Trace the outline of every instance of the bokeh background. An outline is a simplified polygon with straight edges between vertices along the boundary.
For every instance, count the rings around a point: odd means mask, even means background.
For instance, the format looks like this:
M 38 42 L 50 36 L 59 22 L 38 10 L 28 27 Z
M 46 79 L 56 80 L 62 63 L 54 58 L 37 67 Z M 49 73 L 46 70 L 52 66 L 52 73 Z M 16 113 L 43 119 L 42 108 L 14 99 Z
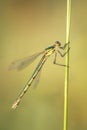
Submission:
M 63 107 L 64 95 L 63 97 L 64 91 L 64 78 L 65 68 L 63 67 L 57 66 L 53 64 L 53 60 L 54 56 L 51 56 L 46 63 L 43 68 L 39 83 L 37 89 L 31 89 L 27 92 L 18 108 L 14 111 L 11 110 L 11 106 L 18 94 L 29 77 L 37 64 L 41 57 L 38 58 L 35 62 L 25 69 L 19 72 L 15 71 L 9 71 L 8 68 L 10 64 L 13 60 L 19 59 L 30 55 L 36 52 L 42 51 L 43 49 L 52 44 L 57 40 L 61 41 L 64 45 L 65 41 L 66 31 L 66 0 L 4 0 L 0 0 L 0 130 L 63 130 Z M 85 0 L 81 1 L 77 0 L 73 0 L 72 3 L 71 31 L 71 35 L 70 66 L 70 70 L 69 93 L 69 113 L 68 130 L 87 130 L 87 1 Z M 61 57 L 58 57 L 58 61 L 61 63 L 65 63 L 65 58 L 61 60 Z

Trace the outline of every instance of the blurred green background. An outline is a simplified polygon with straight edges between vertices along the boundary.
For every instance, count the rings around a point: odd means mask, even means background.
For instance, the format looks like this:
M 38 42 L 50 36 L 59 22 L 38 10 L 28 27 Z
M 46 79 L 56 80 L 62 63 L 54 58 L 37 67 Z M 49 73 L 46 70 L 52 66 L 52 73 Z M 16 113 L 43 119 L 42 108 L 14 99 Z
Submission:
M 1 62 L 0 63 L 0 130 L 63 130 L 63 108 L 64 78 L 65 68 L 57 66 L 53 64 L 53 55 L 49 58 L 43 68 L 39 83 L 37 89 L 35 90 L 31 87 L 30 91 L 27 92 L 18 108 L 14 111 L 11 110 L 11 106 L 18 94 L 29 77 L 37 64 L 41 57 L 40 57 L 32 64 L 27 68 L 20 72 L 14 71 L 8 71 L 8 67 L 12 61 L 32 54 L 43 50 L 48 46 L 52 44 L 57 40 L 61 41 L 64 45 L 65 41 L 66 29 L 66 0 L 9 0 L 5 1 L 0 0 L 0 58 Z M 68 130 L 87 130 L 87 1 L 85 0 L 81 1 L 77 0 L 72 0 L 72 7 L 71 30 L 71 35 L 70 66 L 70 74 L 69 97 L 69 119 Z M 58 58 L 59 63 L 65 63 L 65 59 Z

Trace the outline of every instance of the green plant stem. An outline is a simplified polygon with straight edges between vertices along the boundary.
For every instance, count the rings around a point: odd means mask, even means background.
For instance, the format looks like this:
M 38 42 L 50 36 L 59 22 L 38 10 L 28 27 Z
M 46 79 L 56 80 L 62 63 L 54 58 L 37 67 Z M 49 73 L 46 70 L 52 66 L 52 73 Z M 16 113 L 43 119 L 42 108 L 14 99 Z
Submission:
M 65 69 L 65 83 L 64 96 L 64 125 L 63 130 L 67 130 L 68 128 L 68 95 L 69 81 L 69 69 L 67 66 Z M 71 12 L 71 0 L 67 0 L 67 11 L 66 24 L 66 43 L 69 43 L 70 42 L 70 26 Z M 67 53 L 66 58 L 66 65 L 69 66 L 69 53 Z M 69 44 L 68 45 L 68 50 L 69 48 Z

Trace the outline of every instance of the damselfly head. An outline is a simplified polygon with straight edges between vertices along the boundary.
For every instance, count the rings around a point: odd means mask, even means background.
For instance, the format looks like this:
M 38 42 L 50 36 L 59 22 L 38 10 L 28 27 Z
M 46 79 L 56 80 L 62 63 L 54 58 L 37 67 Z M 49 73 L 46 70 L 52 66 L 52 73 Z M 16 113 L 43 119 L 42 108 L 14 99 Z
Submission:
M 61 44 L 58 40 L 57 42 L 56 40 L 55 45 L 61 46 Z

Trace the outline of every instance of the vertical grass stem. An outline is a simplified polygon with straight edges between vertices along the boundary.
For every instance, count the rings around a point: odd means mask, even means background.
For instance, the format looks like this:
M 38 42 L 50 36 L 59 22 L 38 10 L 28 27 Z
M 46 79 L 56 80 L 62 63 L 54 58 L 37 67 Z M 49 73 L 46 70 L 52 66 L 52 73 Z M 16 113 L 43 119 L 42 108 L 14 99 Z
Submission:
M 65 69 L 65 82 L 64 95 L 64 123 L 63 130 L 68 130 L 68 95 L 69 81 L 69 69 L 67 66 Z M 70 27 L 71 13 L 71 0 L 67 0 L 67 11 L 66 24 L 66 43 L 69 43 L 70 42 Z M 66 65 L 69 66 L 69 53 L 67 53 L 66 58 Z M 69 44 L 68 45 L 68 50 L 69 48 Z

